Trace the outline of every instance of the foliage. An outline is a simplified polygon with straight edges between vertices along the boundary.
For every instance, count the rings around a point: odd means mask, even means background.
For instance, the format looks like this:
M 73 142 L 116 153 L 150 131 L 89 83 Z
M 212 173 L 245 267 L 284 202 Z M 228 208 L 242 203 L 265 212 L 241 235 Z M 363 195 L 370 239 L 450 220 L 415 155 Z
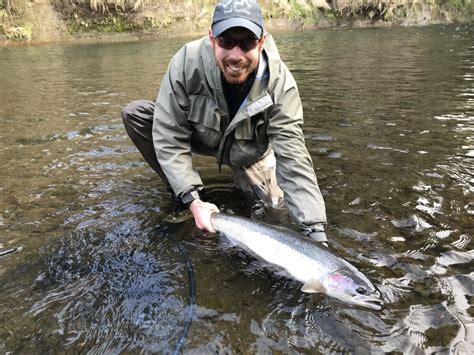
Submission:
M 184 1 L 170 0 L 0 0 L 0 29 L 10 38 L 27 38 L 34 37 L 39 27 L 44 32 L 55 27 L 69 33 L 94 31 L 105 32 L 120 32 L 150 30 L 173 30 L 184 32 L 202 31 L 208 28 L 214 5 L 218 0 L 188 0 Z M 266 19 L 284 19 L 289 27 L 309 28 L 317 26 L 324 21 L 325 25 L 351 23 L 357 20 L 396 23 L 408 23 L 410 18 L 415 24 L 417 18 L 425 18 L 452 21 L 462 17 L 467 19 L 472 18 L 473 0 L 259 0 Z M 45 25 L 52 20 L 56 20 L 53 25 Z M 51 9 L 49 13 L 44 10 L 45 6 Z
M 4 25 L 3 29 L 6 37 L 11 40 L 30 40 L 32 37 L 32 30 L 29 26 L 15 27 L 5 27 Z
M 305 18 L 312 15 L 312 12 L 309 6 L 305 6 L 300 2 L 296 0 L 290 0 L 289 2 L 290 6 L 290 10 L 287 16 L 291 19 L 298 19 Z
M 87 20 L 76 21 L 69 23 L 67 27 L 69 33 L 80 33 L 89 32 L 93 30 L 106 33 L 131 31 L 135 29 L 132 24 L 128 23 L 124 18 L 113 16 L 108 16 L 108 17 L 101 19 L 97 21 L 85 21 Z
M 447 3 L 445 4 L 453 8 L 462 13 L 466 13 L 467 11 L 467 4 L 465 0 L 443 0 L 439 1 L 440 4 Z
M 438 18 L 446 20 L 448 18 L 461 18 L 463 14 L 469 18 L 469 12 L 468 8 L 472 0 L 334 0 L 333 6 L 341 18 L 348 19 L 359 17 L 389 22 L 402 23 L 411 17 L 412 18 L 421 17 Z

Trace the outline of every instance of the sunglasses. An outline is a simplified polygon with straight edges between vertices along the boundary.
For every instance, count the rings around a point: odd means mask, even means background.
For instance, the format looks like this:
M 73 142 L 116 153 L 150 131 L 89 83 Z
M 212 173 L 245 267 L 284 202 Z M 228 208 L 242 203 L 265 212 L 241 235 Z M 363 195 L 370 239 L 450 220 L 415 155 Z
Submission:
M 252 50 L 256 48 L 260 42 L 261 39 L 245 39 L 237 40 L 219 36 L 215 38 L 216 41 L 219 46 L 220 47 L 227 50 L 232 50 L 235 46 L 239 46 L 239 47 L 242 51 L 247 52 Z

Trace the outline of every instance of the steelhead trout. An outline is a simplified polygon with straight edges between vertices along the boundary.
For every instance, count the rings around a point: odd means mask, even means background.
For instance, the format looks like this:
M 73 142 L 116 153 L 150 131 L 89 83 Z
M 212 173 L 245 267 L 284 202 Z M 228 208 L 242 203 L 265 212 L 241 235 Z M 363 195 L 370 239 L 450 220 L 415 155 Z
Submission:
M 225 235 L 232 242 L 272 265 L 282 268 L 295 279 L 303 283 L 302 291 L 309 293 L 323 293 L 350 304 L 378 310 L 381 309 L 381 303 L 380 294 L 370 280 L 347 261 L 336 255 L 327 248 L 309 238 L 287 228 L 277 227 L 245 218 L 220 213 L 212 214 L 211 220 L 213 227 L 219 232 Z

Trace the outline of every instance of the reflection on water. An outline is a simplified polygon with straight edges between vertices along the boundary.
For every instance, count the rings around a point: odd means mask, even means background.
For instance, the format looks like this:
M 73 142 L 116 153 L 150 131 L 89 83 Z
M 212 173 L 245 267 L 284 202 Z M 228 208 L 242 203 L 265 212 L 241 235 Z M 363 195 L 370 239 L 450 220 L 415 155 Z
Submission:
M 305 109 L 305 136 L 327 205 L 331 248 L 356 265 L 376 283 L 386 303 L 381 312 L 347 306 L 324 296 L 303 294 L 298 283 L 273 272 L 247 254 L 224 246 L 218 239 L 195 230 L 188 214 L 176 211 L 163 185 L 141 158 L 127 137 L 120 120 L 120 108 L 130 100 L 154 97 L 170 58 L 183 42 L 162 41 L 101 45 L 62 45 L 0 49 L 0 159 L 2 170 L 0 185 L 0 249 L 21 247 L 20 251 L 0 257 L 1 352 L 173 352 L 180 349 L 204 352 L 428 352 L 466 353 L 474 348 L 472 227 L 474 87 L 474 34 L 470 26 L 436 26 L 423 28 L 336 30 L 276 34 L 280 50 L 297 81 Z M 250 217 L 251 209 L 233 188 L 230 170 L 220 173 L 212 159 L 195 157 L 199 172 L 209 185 L 211 200 L 224 210 Z

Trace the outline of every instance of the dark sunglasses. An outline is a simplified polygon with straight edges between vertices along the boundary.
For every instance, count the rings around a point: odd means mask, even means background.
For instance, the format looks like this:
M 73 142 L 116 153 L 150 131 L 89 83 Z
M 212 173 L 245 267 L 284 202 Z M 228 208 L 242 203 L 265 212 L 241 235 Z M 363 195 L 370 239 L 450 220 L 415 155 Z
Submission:
M 232 50 L 235 46 L 239 46 L 242 51 L 247 52 L 252 50 L 256 48 L 260 42 L 261 39 L 245 39 L 237 40 L 219 36 L 215 38 L 219 47 L 220 47 L 227 50 Z

